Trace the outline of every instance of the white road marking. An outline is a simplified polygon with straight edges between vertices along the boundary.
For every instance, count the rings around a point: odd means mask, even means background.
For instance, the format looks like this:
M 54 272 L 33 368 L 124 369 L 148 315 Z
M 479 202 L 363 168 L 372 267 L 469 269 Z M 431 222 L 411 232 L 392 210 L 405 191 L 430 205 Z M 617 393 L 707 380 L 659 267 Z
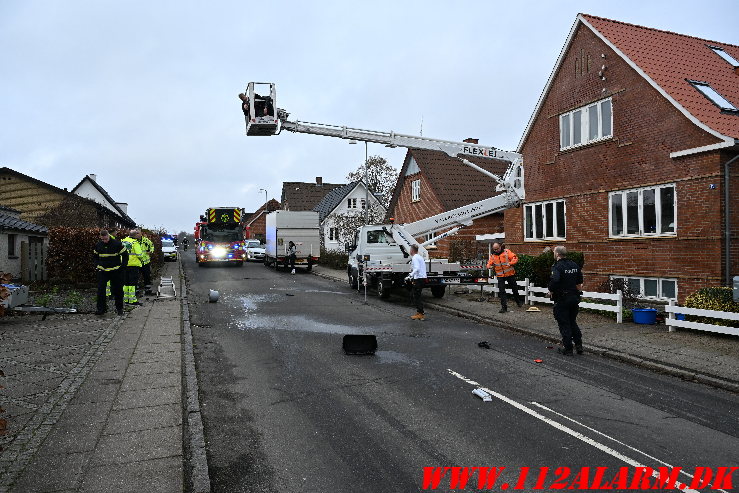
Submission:
M 537 402 L 531 402 L 531 404 L 543 409 L 579 425 L 595 433 L 615 442 L 648 458 L 655 461 L 660 464 L 673 469 L 675 467 L 665 462 L 614 438 L 565 415 L 551 409 Z M 692 479 L 695 477 L 681 469 L 679 473 L 686 475 Z M 716 491 L 727 493 L 725 490 L 717 489 Z
M 542 421 L 547 424 L 576 438 L 620 460 L 634 467 L 648 467 L 640 462 L 624 455 L 619 452 L 568 427 L 541 414 L 535 410 L 486 387 L 479 387 L 492 396 Z M 479 385 L 478 383 L 448 368 L 448 372 L 452 375 L 467 383 L 474 385 Z M 699 493 L 695 490 L 686 488 L 680 491 L 692 493 Z M 659 475 L 656 470 L 652 476 L 658 479 Z M 716 490 L 726 493 L 724 490 Z M 638 452 L 638 450 L 629 447 Z M 657 461 L 663 464 L 665 462 Z M 604 436 L 608 435 L 600 434 Z

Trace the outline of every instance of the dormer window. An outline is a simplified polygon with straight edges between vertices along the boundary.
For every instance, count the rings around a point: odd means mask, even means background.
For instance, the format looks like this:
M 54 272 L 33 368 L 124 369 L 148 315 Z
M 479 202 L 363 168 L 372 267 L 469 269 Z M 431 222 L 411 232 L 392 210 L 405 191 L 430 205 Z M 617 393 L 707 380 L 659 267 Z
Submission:
M 734 67 L 739 67 L 739 62 L 730 54 L 723 49 L 719 47 L 715 46 L 711 46 L 707 46 L 712 50 L 718 55 Z
M 735 106 L 710 86 L 707 82 L 702 82 L 689 80 L 687 81 L 708 99 L 722 110 L 726 111 L 735 112 L 739 111 Z

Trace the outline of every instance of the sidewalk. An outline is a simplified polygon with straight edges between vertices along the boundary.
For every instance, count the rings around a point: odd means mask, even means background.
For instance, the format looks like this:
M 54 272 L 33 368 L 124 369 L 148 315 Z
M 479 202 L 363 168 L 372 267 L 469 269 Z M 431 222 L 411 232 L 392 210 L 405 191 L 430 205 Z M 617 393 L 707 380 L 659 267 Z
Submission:
M 0 367 L 6 375 L 0 382 L 5 387 L 0 394 L 0 406 L 7 410 L 2 416 L 8 420 L 8 434 L 0 438 L 0 492 L 121 492 L 126 491 L 183 492 L 183 410 L 181 300 L 149 298 L 144 304 L 122 317 L 85 315 L 53 315 L 43 322 L 40 316 L 0 318 Z M 162 275 L 173 276 L 179 289 L 179 264 L 165 264 Z
M 578 317 L 578 323 L 583 331 L 584 347 L 586 351 L 621 360 L 653 370 L 718 387 L 739 393 L 739 338 L 704 332 L 681 330 L 670 333 L 665 325 L 642 325 L 630 323 L 618 324 L 613 320 L 597 314 L 582 312 Z M 488 324 L 528 334 L 554 342 L 560 342 L 560 335 L 553 317 L 551 305 L 539 305 L 541 312 L 526 312 L 524 307 L 518 308 L 515 303 L 509 303 L 509 313 L 499 314 L 499 300 L 479 302 L 480 290 L 472 294 L 455 294 L 455 288 L 450 288 L 442 299 L 433 298 L 429 292 L 424 291 L 424 303 L 430 308 Z M 316 265 L 312 270 L 316 275 L 347 284 L 346 272 Z

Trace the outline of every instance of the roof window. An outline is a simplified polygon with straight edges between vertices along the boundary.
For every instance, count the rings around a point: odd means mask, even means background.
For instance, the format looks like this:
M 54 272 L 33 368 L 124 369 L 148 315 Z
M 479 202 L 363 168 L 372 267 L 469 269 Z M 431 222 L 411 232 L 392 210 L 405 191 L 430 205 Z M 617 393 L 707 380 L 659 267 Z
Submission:
M 723 49 L 719 47 L 715 46 L 711 46 L 707 46 L 712 50 L 718 55 L 734 67 L 739 67 L 739 62 L 731 55 Z
M 712 102 L 724 111 L 728 111 L 735 112 L 739 111 L 735 106 L 710 86 L 707 82 L 689 81 L 688 82 Z

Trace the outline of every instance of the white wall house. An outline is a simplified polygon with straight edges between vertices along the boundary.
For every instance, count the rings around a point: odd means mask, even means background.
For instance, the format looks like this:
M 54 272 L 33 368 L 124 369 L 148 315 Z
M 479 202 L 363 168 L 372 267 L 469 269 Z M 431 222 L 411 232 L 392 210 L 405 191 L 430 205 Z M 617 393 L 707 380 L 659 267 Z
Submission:
M 11 208 L 0 206 L 0 272 L 9 273 L 16 279 L 29 278 L 29 272 L 23 272 L 24 269 L 28 270 L 35 266 L 29 265 L 31 258 L 28 252 L 30 245 L 41 245 L 36 255 L 35 264 L 42 260 L 48 245 L 47 228 L 20 219 L 20 211 Z M 26 256 L 21 255 L 26 251 Z
M 357 215 L 363 217 L 369 200 L 369 207 L 381 210 L 381 217 L 384 217 L 386 210 L 375 196 L 367 192 L 366 188 L 362 182 L 356 181 L 335 189 L 328 193 L 314 209 L 319 215 L 325 249 L 343 251 L 346 239 L 339 238 L 339 232 L 335 220 L 338 215 Z
M 97 182 L 95 174 L 88 174 L 75 186 L 72 192 L 77 195 L 94 201 L 102 205 L 116 214 L 121 218 L 121 223 L 124 224 L 130 223 L 129 226 L 134 226 L 135 222 L 127 215 L 127 211 L 128 203 L 116 202 L 101 185 Z

